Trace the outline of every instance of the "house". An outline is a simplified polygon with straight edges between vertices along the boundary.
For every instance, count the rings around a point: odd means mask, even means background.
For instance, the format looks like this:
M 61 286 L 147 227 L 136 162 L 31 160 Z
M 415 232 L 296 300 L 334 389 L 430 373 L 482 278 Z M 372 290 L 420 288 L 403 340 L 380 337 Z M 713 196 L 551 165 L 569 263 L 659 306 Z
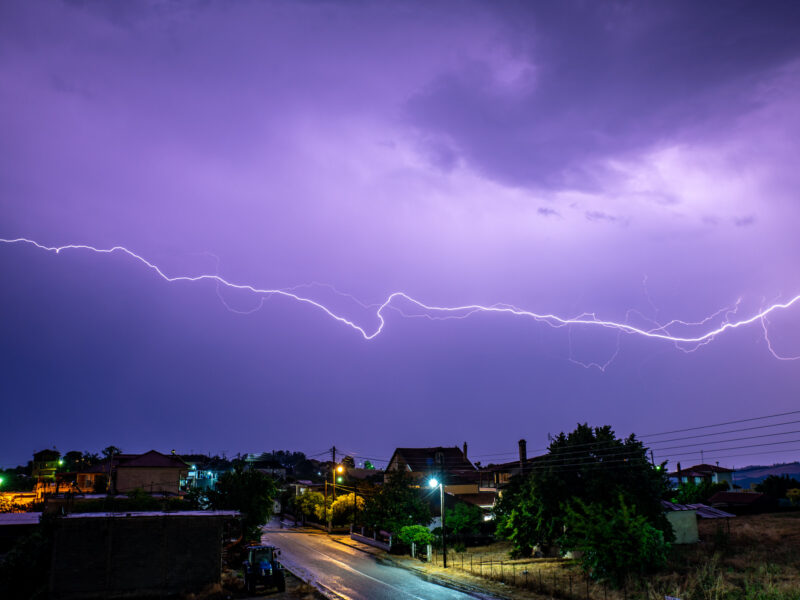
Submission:
M 455 447 L 401 448 L 396 448 L 390 460 L 384 475 L 385 482 L 393 471 L 402 471 L 407 473 L 422 486 L 426 485 L 429 478 L 434 476 L 443 480 L 445 492 L 456 495 L 463 494 L 479 494 L 480 473 L 467 457 L 467 445 L 465 442 L 462 449 Z
M 100 481 L 105 485 L 110 481 L 109 492 L 114 493 L 126 493 L 141 489 L 148 493 L 179 494 L 181 490 L 181 484 L 186 481 L 189 471 L 189 465 L 176 455 L 166 455 L 154 450 L 141 454 L 117 454 L 113 457 L 76 474 L 76 484 L 81 490 L 97 489 Z
M 686 469 L 682 469 L 678 463 L 678 470 L 668 475 L 677 480 L 679 484 L 691 482 L 699 484 L 705 481 L 712 483 L 727 483 L 729 488 L 733 488 L 733 475 L 734 471 L 717 465 L 701 464 L 690 467 Z
M 712 495 L 707 501 L 712 507 L 724 509 L 736 514 L 749 514 L 765 512 L 775 508 L 775 501 L 764 494 L 755 492 L 741 491 L 721 491 Z
M 245 461 L 251 469 L 257 470 L 276 479 L 285 480 L 287 473 L 286 466 L 273 458 L 273 454 L 265 453 L 259 454 L 247 454 Z
M 46 449 L 35 453 L 32 465 L 32 476 L 36 482 L 34 490 L 39 500 L 44 494 L 56 492 L 56 473 L 61 461 L 60 451 Z
M 526 473 L 530 473 L 535 467 L 536 462 L 545 458 L 541 456 L 530 458 L 527 457 L 527 444 L 525 439 L 518 440 L 518 448 L 519 458 L 513 461 L 497 464 L 491 464 L 481 470 L 480 486 L 480 490 L 484 492 L 493 492 L 497 493 L 510 481 L 513 476 Z

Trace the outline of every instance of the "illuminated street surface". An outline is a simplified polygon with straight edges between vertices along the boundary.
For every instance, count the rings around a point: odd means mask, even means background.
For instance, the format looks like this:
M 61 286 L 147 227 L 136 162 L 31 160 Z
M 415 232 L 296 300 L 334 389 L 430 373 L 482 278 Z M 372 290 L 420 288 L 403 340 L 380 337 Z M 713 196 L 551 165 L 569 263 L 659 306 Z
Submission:
M 280 529 L 274 521 L 266 527 L 262 540 L 281 549 L 281 561 L 290 569 L 306 579 L 311 578 L 342 597 L 354 600 L 410 599 L 427 600 L 464 600 L 476 597 L 426 581 L 404 569 L 379 563 L 374 556 L 334 541 L 324 533 L 305 529 Z

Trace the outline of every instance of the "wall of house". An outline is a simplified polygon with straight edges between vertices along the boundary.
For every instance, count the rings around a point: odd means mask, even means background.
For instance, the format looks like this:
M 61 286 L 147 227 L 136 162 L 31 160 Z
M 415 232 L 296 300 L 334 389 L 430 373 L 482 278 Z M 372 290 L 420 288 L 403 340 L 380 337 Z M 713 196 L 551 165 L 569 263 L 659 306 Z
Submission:
M 116 477 L 116 492 L 121 493 L 127 493 L 139 488 L 147 492 L 159 492 L 178 493 L 181 478 L 186 478 L 189 469 L 171 468 L 144 468 L 118 467 Z
M 472 484 L 445 485 L 444 489 L 446 493 L 449 493 L 454 495 L 467 494 L 477 494 L 479 491 L 479 485 L 476 483 Z
M 84 598 L 160 597 L 198 590 L 209 584 L 219 583 L 221 575 L 222 541 L 224 518 L 209 516 L 155 516 L 138 517 L 71 517 L 60 520 L 55 537 L 51 568 L 50 597 L 55 599 Z

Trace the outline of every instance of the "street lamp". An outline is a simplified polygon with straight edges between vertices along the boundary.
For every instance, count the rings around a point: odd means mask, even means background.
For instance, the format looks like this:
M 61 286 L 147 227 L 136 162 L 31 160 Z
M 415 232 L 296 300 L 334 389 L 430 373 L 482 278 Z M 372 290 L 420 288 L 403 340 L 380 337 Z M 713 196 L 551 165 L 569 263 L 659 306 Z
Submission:
M 443 568 L 447 568 L 447 555 L 445 537 L 445 517 L 444 498 L 443 483 L 439 482 L 437 478 L 433 477 L 428 482 L 430 487 L 434 488 L 438 487 L 440 492 L 440 503 L 441 525 L 442 544 L 443 556 Z

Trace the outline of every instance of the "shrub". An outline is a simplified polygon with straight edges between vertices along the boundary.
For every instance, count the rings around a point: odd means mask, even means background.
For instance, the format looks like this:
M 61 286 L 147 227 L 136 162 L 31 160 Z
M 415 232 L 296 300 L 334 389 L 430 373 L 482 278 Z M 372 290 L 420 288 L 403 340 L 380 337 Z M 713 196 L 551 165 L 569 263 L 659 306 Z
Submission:
M 413 543 L 422 546 L 429 544 L 433 541 L 433 534 L 425 526 L 419 525 L 402 526 L 398 535 L 399 540 L 403 543 L 410 546 Z
M 567 530 L 561 541 L 562 549 L 581 551 L 580 565 L 592 578 L 608 580 L 612 585 L 620 586 L 630 574 L 644 574 L 664 567 L 667 561 L 669 546 L 660 530 L 651 525 L 644 515 L 637 513 L 635 506 L 628 506 L 620 494 L 618 506 L 609 508 L 596 504 L 586 504 L 578 499 L 565 507 L 567 518 Z

